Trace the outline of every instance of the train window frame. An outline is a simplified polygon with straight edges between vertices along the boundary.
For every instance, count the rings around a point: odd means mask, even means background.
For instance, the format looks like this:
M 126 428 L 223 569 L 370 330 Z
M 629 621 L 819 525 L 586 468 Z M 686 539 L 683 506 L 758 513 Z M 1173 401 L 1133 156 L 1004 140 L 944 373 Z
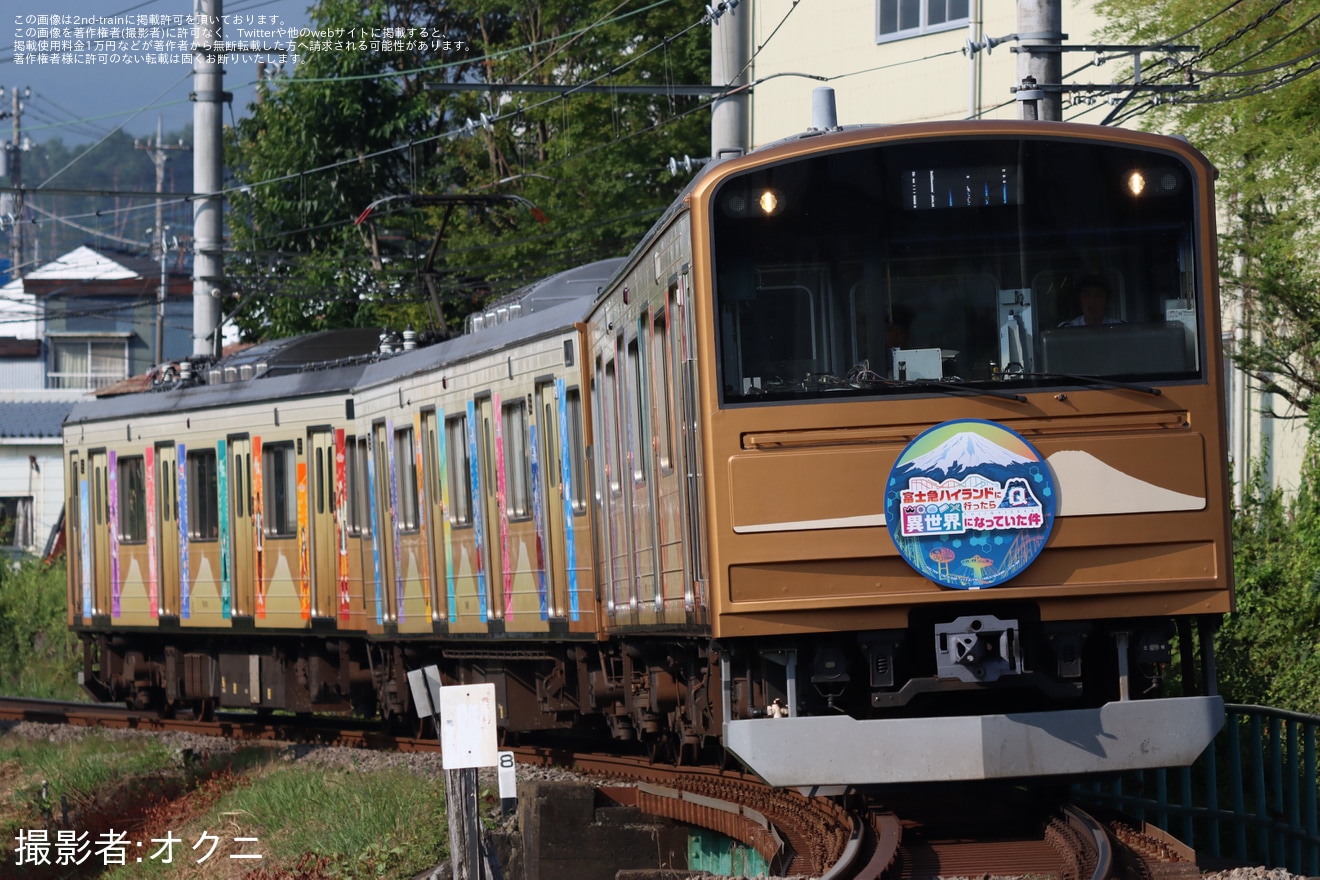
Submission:
M 211 448 L 186 451 L 186 471 L 188 483 L 188 535 L 190 540 L 205 541 L 219 540 L 218 464 L 216 450 Z
M 452 528 L 472 528 L 474 524 L 472 483 L 470 477 L 471 462 L 468 441 L 468 419 L 465 413 L 444 418 L 444 426 L 446 449 L 444 467 L 449 484 L 449 505 L 448 516 Z
M 639 334 L 626 341 L 625 352 L 625 392 L 628 399 L 625 404 L 627 415 L 629 438 L 628 448 L 632 482 L 635 490 L 646 486 L 650 457 L 648 453 L 649 435 L 645 410 L 648 395 L 641 393 L 646 386 L 643 335 L 640 331 L 645 319 L 639 318 Z
M 674 469 L 673 452 L 673 408 L 670 403 L 673 383 L 669 305 L 676 293 L 677 283 L 670 285 L 666 305 L 654 312 L 652 318 L 653 355 L 658 361 L 657 368 L 652 371 L 656 418 L 657 455 L 660 473 L 665 476 L 672 474 Z
M 605 447 L 604 461 L 606 469 L 606 483 L 611 497 L 618 497 L 622 495 L 621 462 L 622 441 L 619 435 L 617 364 L 612 349 L 610 358 L 605 359 L 603 366 L 604 376 L 604 398 L 602 410 Z
M 116 466 L 117 541 L 122 544 L 143 544 L 147 541 L 146 476 L 144 455 L 117 457 Z
M 370 515 L 370 504 L 367 459 L 369 438 L 351 435 L 346 438 L 346 489 L 348 497 L 347 510 L 347 527 L 349 535 L 366 539 L 372 535 Z
M 295 446 L 290 440 L 262 444 L 262 472 L 263 476 L 262 507 L 262 523 L 263 533 L 267 538 L 284 539 L 296 537 L 298 528 L 297 499 L 297 476 Z
M 578 517 L 588 514 L 587 492 L 585 482 L 585 468 L 586 460 L 581 387 L 577 386 L 568 386 L 565 390 L 565 410 L 568 421 L 570 500 L 573 516 Z
M 556 406 L 557 394 L 553 378 L 536 382 L 534 400 L 545 405 L 536 411 L 538 433 L 542 441 L 542 460 L 540 469 L 547 489 L 552 490 L 558 487 L 560 479 L 560 456 L 558 431 L 552 429 L 558 425 L 554 410 Z
M 513 401 L 503 401 L 501 406 L 502 438 L 504 453 L 506 517 L 511 522 L 527 521 L 532 517 L 530 456 L 527 427 L 528 421 L 526 402 L 520 397 Z
M 177 446 L 172 443 L 161 443 L 155 447 L 155 465 L 160 469 L 156 484 L 156 489 L 160 502 L 157 506 L 163 533 L 165 524 L 177 521 L 177 460 L 171 461 L 171 457 L 177 455 Z
M 397 509 L 395 510 L 396 526 L 401 534 L 415 534 L 420 530 L 418 479 L 415 454 L 415 432 L 412 425 L 395 428 L 392 438 L 395 472 L 398 483 Z

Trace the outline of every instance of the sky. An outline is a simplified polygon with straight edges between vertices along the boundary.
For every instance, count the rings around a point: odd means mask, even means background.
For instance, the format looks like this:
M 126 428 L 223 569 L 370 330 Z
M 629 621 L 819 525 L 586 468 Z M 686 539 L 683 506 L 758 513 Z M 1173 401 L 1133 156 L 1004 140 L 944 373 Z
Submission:
M 154 136 L 159 115 L 166 133 L 179 130 L 192 121 L 193 104 L 189 100 L 192 82 L 186 20 L 174 25 L 174 17 L 187 17 L 193 12 L 193 0 L 7 0 L 0 15 L 0 86 L 4 87 L 0 113 L 12 111 L 12 89 L 32 92 L 23 102 L 20 120 L 23 134 L 36 143 L 58 136 L 67 144 L 91 144 L 117 127 L 136 138 Z M 238 28 L 272 31 L 309 26 L 311 0 L 223 0 L 222 13 L 244 18 L 226 28 L 226 40 L 241 39 Z M 224 89 L 234 94 L 232 106 L 224 109 L 225 124 L 243 116 L 254 93 L 257 55 L 243 55 L 225 65 Z M 49 39 L 50 16 L 60 16 L 61 40 L 84 38 L 83 51 L 53 53 L 39 43 L 42 37 Z M 121 28 L 117 45 L 94 44 L 104 35 L 79 33 L 83 16 L 112 20 L 99 25 Z M 12 119 L 0 120 L 0 142 L 12 139 Z M 147 55 L 160 59 L 162 49 L 168 57 L 166 64 L 144 62 Z M 84 59 L 94 55 L 95 63 L 67 63 L 71 56 Z M 289 42 L 287 38 L 266 39 L 266 43 Z M 44 47 L 47 63 L 40 63 Z M 48 63 L 57 56 L 61 63 Z

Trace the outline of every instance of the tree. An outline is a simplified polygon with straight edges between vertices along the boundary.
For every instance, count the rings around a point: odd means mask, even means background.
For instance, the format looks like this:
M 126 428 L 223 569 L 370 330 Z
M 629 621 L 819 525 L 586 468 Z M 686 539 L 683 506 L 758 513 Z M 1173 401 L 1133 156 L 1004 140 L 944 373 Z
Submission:
M 1220 169 L 1219 193 L 1230 222 L 1221 231 L 1221 272 L 1227 292 L 1241 297 L 1252 336 L 1233 352 L 1233 361 L 1267 391 L 1278 394 L 1302 413 L 1308 413 L 1320 387 L 1320 190 L 1314 185 L 1320 166 L 1320 139 L 1313 137 L 1320 118 L 1320 61 L 1314 55 L 1320 32 L 1320 0 L 1234 3 L 1209 7 L 1195 0 L 1101 0 L 1097 9 L 1108 18 L 1107 36 L 1121 43 L 1199 43 L 1199 52 L 1175 57 L 1154 72 L 1147 65 L 1147 82 L 1193 82 L 1199 90 L 1175 94 L 1169 103 L 1137 99 L 1123 118 L 1139 115 L 1142 125 L 1185 133 Z
M 445 334 L 483 302 L 554 271 L 604 257 L 625 254 L 685 183 L 662 172 L 669 156 L 703 152 L 708 125 L 699 100 L 679 97 L 456 91 L 445 85 L 476 82 L 557 84 L 676 84 L 706 81 L 709 68 L 709 33 L 688 4 L 483 0 L 458 5 L 373 1 L 366 12 L 352 0 L 324 0 L 313 10 L 316 31 L 349 29 L 369 19 L 411 34 L 391 51 L 324 52 L 303 40 L 304 63 L 272 83 L 230 137 L 228 158 L 243 194 L 234 198 L 230 219 L 236 253 L 228 267 L 235 284 L 227 309 L 249 339 L 348 325 L 427 326 Z M 409 195 L 464 196 L 462 206 L 420 202 Z M 367 222 L 353 223 L 371 204 L 377 204 Z M 536 224 L 529 203 L 549 219 Z M 520 196 L 516 201 L 478 196 Z

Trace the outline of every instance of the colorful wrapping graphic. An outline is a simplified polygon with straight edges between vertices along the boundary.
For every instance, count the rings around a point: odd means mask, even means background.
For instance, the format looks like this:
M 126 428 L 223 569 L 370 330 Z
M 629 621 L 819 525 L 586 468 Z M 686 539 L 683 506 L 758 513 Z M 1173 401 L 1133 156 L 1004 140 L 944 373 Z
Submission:
M 376 624 L 383 624 L 383 588 L 381 564 L 380 535 L 377 495 L 374 489 L 376 485 L 374 443 L 367 443 L 367 460 L 368 482 L 369 489 L 368 493 L 370 512 L 373 572 L 375 592 Z
M 947 422 L 923 432 L 908 445 L 890 472 L 885 499 L 886 524 L 901 555 L 919 573 L 940 585 L 957 589 L 976 589 L 997 586 L 1017 575 L 1036 559 L 1051 531 L 1057 498 L 1049 470 L 1038 452 L 1022 436 L 996 423 L 971 419 Z
M 513 596 L 511 547 L 508 526 L 507 487 L 502 428 L 502 409 L 499 394 L 494 394 L 492 405 L 494 416 L 494 440 L 496 460 L 495 466 L 496 486 L 496 507 L 498 516 L 502 566 L 502 579 L 504 598 L 504 611 L 506 618 L 513 615 Z
M 150 614 L 154 619 L 159 617 L 159 604 L 160 568 L 158 522 L 158 501 L 156 493 L 156 467 L 155 448 L 148 446 L 144 452 L 145 490 L 146 504 L 146 526 L 148 579 L 147 588 Z
M 91 527 L 89 489 L 88 481 L 85 477 L 79 479 L 80 562 L 82 602 L 82 616 L 89 620 L 92 615 L 92 579 L 91 570 L 92 566 L 90 538 Z
M 264 573 L 264 495 L 262 439 L 255 435 L 252 439 L 252 467 L 251 484 L 253 499 L 254 570 L 253 574 L 256 591 L 256 617 L 263 620 L 266 616 L 266 601 L 267 583 Z
M 177 446 L 177 519 L 180 554 L 179 573 L 181 605 L 180 610 L 181 619 L 189 619 L 191 598 L 190 581 L 188 512 L 188 489 L 186 471 L 186 445 L 180 442 Z
M 413 449 L 415 464 L 417 503 L 417 526 L 420 535 L 429 535 L 427 514 L 428 506 L 426 471 L 424 467 L 424 437 L 420 412 L 414 415 Z M 426 616 L 434 620 L 434 612 L 431 596 L 430 564 L 422 564 L 421 569 L 422 589 Z
M 336 429 L 334 433 L 335 465 L 334 484 L 335 488 L 334 521 L 336 540 L 336 574 L 338 593 L 338 618 L 346 622 L 350 616 L 350 594 L 348 540 L 349 525 L 347 513 L 348 509 L 346 436 L 344 429 Z
M 448 619 L 452 621 L 457 617 L 455 575 L 454 577 L 452 526 L 450 514 L 449 480 L 442 477 L 440 481 L 441 493 L 441 520 L 445 565 L 445 577 L 447 588 Z M 442 427 L 437 432 L 438 458 L 438 472 L 443 475 L 449 473 L 447 459 L 447 443 L 444 412 L 442 408 L 437 410 L 437 424 Z
M 231 562 L 230 513 L 228 481 L 227 441 L 221 438 L 217 443 L 217 478 L 218 524 L 221 607 L 222 618 L 228 620 L 231 616 L 231 595 L 232 585 Z
M 537 427 L 534 423 L 528 425 L 528 440 L 530 456 L 531 488 L 533 514 L 535 553 L 535 562 L 537 577 L 540 616 L 542 620 L 548 619 L 548 603 L 544 545 L 544 517 L 542 511 L 543 497 L 538 456 L 538 436 Z
M 478 476 L 478 459 L 477 430 L 475 403 L 469 399 L 467 406 L 471 496 L 473 500 L 472 508 L 478 591 L 480 619 L 484 622 L 488 619 L 486 576 L 484 554 L 484 503 Z
M 386 450 L 389 472 L 389 509 L 393 550 L 396 593 L 396 621 L 401 622 L 405 619 L 404 598 L 403 563 L 400 526 L 398 517 L 399 499 L 398 465 L 394 442 L 395 434 L 393 420 L 386 420 L 386 435 L 387 439 Z
M 308 506 L 307 465 L 304 460 L 296 463 L 296 485 L 297 503 L 299 562 L 299 572 L 298 591 L 301 620 L 310 620 L 311 615 L 310 558 L 310 544 Z
M 559 441 L 561 478 L 560 483 L 562 492 L 565 540 L 565 562 L 568 581 L 569 607 L 570 620 L 579 620 L 579 601 L 574 540 L 574 523 L 570 455 L 566 386 L 562 378 L 556 380 L 556 393 L 558 404 Z
M 108 517 L 110 560 L 110 574 L 112 601 L 112 617 L 117 618 L 121 616 L 121 591 L 119 565 L 119 549 L 120 531 L 119 527 L 117 455 L 112 449 L 108 454 Z

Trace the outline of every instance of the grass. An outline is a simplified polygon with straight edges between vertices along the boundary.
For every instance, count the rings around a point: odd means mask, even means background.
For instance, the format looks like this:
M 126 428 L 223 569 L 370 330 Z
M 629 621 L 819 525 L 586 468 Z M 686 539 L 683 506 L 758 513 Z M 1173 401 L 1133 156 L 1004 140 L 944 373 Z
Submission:
M 35 557 L 27 556 L 16 562 L 0 561 L 0 693 L 13 696 L 70 700 L 83 697 L 76 680 L 81 658 L 78 640 L 67 628 L 65 563 L 62 559 L 49 567 Z

